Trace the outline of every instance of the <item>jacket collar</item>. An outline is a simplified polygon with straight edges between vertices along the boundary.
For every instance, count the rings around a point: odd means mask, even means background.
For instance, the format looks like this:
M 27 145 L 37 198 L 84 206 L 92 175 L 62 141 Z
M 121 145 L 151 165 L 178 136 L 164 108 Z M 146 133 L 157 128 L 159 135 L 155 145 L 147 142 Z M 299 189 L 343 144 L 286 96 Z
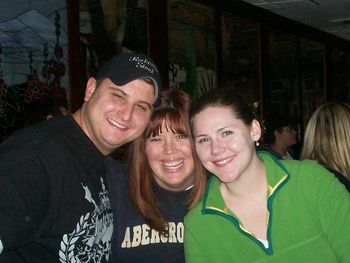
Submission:
M 268 199 L 289 180 L 290 175 L 283 163 L 270 153 L 266 151 L 259 151 L 258 154 L 259 157 L 263 162 L 265 166 L 268 182 Z M 228 213 L 226 206 L 221 194 L 220 189 L 220 181 L 215 176 L 211 176 L 207 184 L 203 199 L 202 208 L 203 211 L 211 210 L 212 211 L 219 211 L 224 213 Z

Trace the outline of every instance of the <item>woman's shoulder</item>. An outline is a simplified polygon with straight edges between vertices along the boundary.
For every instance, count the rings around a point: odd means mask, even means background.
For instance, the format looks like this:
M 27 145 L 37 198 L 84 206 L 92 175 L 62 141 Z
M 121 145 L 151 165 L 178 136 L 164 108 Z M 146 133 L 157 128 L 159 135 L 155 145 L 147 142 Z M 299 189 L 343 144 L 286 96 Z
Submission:
M 304 173 L 311 174 L 316 174 L 314 173 L 320 174 L 329 173 L 327 169 L 326 169 L 316 161 L 314 160 L 304 159 L 306 160 L 281 160 L 281 163 L 289 170 L 297 174 L 301 173 L 306 174 Z
M 336 178 L 345 186 L 349 193 L 350 191 L 350 182 L 344 175 L 337 171 L 328 167 L 325 168 L 327 169 L 332 173 L 333 173 Z
M 198 227 L 198 222 L 203 222 L 201 221 L 205 219 L 203 218 L 202 217 L 202 212 L 203 200 L 199 200 L 201 201 L 197 203 L 198 204 L 189 210 L 189 211 L 184 218 L 184 222 L 185 228 L 189 228 L 192 229 Z
M 203 196 L 200 200 L 194 207 L 190 209 L 185 218 L 185 222 L 186 224 L 186 219 L 187 217 L 187 222 L 191 221 L 193 219 L 195 220 L 200 216 L 204 214 L 204 209 L 208 204 L 208 200 L 210 200 L 217 199 L 219 188 L 220 182 L 216 176 L 212 175 L 209 179 L 207 183 L 205 192 Z
M 334 174 L 316 161 L 314 160 L 304 159 L 306 160 L 290 160 L 282 161 L 283 164 L 289 172 L 291 181 L 298 183 L 299 186 L 308 190 L 313 189 L 316 191 L 323 189 L 326 191 L 331 189 L 335 189 L 339 188 L 339 181 L 334 175 Z
M 327 173 L 328 171 L 322 166 L 315 161 L 313 160 L 292 160 L 294 159 L 288 160 L 282 160 L 277 158 L 269 152 L 265 151 L 259 151 L 259 156 L 263 161 L 265 165 L 266 166 L 272 168 L 270 169 L 275 169 L 279 170 L 279 169 L 294 177 L 300 174 L 305 174 L 305 173 L 309 174 L 320 173 Z

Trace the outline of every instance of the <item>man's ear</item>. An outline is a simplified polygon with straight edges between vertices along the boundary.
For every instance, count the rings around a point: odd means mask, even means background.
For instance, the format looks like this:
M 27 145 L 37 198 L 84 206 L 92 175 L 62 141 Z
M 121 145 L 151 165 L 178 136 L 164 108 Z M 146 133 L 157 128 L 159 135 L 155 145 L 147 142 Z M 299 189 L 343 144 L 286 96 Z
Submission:
M 89 101 L 89 100 L 94 92 L 96 88 L 96 79 L 92 77 L 88 79 L 86 86 L 85 92 L 84 101 Z
M 273 134 L 276 139 L 277 137 L 277 136 L 281 134 L 278 130 L 274 130 Z
M 260 123 L 256 120 L 254 119 L 251 124 L 251 126 L 250 130 L 251 136 L 254 141 L 258 141 L 261 137 L 261 128 Z

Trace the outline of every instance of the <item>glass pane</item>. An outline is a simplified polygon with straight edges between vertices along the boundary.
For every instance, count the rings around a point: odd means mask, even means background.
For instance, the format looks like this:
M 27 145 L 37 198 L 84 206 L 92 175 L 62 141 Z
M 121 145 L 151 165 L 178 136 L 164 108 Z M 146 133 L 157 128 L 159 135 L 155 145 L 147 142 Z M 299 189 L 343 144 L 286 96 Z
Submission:
M 300 112 L 299 105 L 298 83 L 297 52 L 297 38 L 295 35 L 274 31 L 269 34 L 269 59 L 268 64 L 269 74 L 269 94 L 270 100 L 267 102 L 268 106 L 268 116 L 277 115 L 286 116 L 290 118 L 297 118 Z
M 267 131 L 265 139 L 268 144 L 273 142 L 275 128 L 281 128 L 280 125 L 285 126 L 292 126 L 297 132 L 298 136 L 297 143 L 288 148 L 293 152 L 292 157 L 298 159 L 300 150 L 301 132 L 300 116 L 301 112 L 300 105 L 299 87 L 298 50 L 298 39 L 296 35 L 285 33 L 278 31 L 271 31 L 268 36 L 268 59 L 267 66 L 269 77 L 267 95 L 268 99 L 264 108 L 266 108 L 265 120 Z
M 45 120 L 50 114 L 54 115 L 60 111 L 59 106 L 64 107 L 64 114 L 67 114 L 68 72 L 67 27 L 67 12 L 66 1 L 50 1 L 50 5 L 44 1 L 39 1 L 34 5 L 29 1 L 24 1 L 20 4 L 5 5 L 0 8 L 0 121 L 0 142 L 15 130 Z
M 258 47 L 259 43 L 259 30 L 258 25 L 256 22 L 238 17 L 228 13 L 224 13 L 222 17 L 222 34 L 223 56 L 223 80 L 224 86 L 234 88 L 251 103 L 259 103 L 260 99 L 259 62 L 259 51 Z
M 313 113 L 319 106 L 325 102 L 325 95 L 324 72 L 324 47 L 321 43 L 306 39 L 301 38 L 300 42 L 301 52 L 300 60 L 301 66 L 301 81 L 303 101 L 303 121 L 304 127 L 306 126 L 308 121 Z
M 332 68 L 331 77 L 331 81 L 330 85 L 331 85 L 332 96 L 333 100 L 339 101 L 350 102 L 350 53 L 339 49 L 334 49 L 332 53 L 331 70 Z
M 98 66 L 113 55 L 124 52 L 132 51 L 136 52 L 147 53 L 147 11 L 145 1 L 133 1 L 129 0 L 125 1 L 113 0 L 79 0 L 79 6 L 80 39 L 82 55 L 82 60 L 85 67 L 87 76 L 83 76 L 84 79 L 94 74 Z
M 168 1 L 168 7 L 169 61 L 169 88 L 180 88 L 184 90 L 192 96 L 196 96 L 207 90 L 212 89 L 216 87 L 215 66 L 215 45 L 214 12 L 212 8 L 189 1 Z

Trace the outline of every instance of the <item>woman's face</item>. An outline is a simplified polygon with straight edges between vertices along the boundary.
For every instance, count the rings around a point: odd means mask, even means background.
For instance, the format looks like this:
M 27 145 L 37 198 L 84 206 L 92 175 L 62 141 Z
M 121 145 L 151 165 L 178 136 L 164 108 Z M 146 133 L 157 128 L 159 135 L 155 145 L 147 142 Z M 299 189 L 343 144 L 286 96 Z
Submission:
M 186 189 L 193 184 L 193 176 L 194 164 L 190 141 L 187 135 L 174 133 L 169 128 L 168 132 L 163 122 L 162 131 L 158 136 L 150 137 L 146 140 L 146 152 L 149 164 L 153 173 L 155 180 L 162 188 L 173 191 L 181 191 Z
M 207 170 L 219 178 L 222 182 L 227 183 L 235 181 L 245 172 L 249 169 L 254 155 L 256 155 L 254 142 L 260 138 L 261 132 L 259 124 L 255 119 L 249 127 L 240 119 L 237 119 L 234 113 L 229 107 L 221 106 L 211 106 L 206 108 L 194 116 L 193 121 L 193 130 L 196 150 L 201 161 Z

